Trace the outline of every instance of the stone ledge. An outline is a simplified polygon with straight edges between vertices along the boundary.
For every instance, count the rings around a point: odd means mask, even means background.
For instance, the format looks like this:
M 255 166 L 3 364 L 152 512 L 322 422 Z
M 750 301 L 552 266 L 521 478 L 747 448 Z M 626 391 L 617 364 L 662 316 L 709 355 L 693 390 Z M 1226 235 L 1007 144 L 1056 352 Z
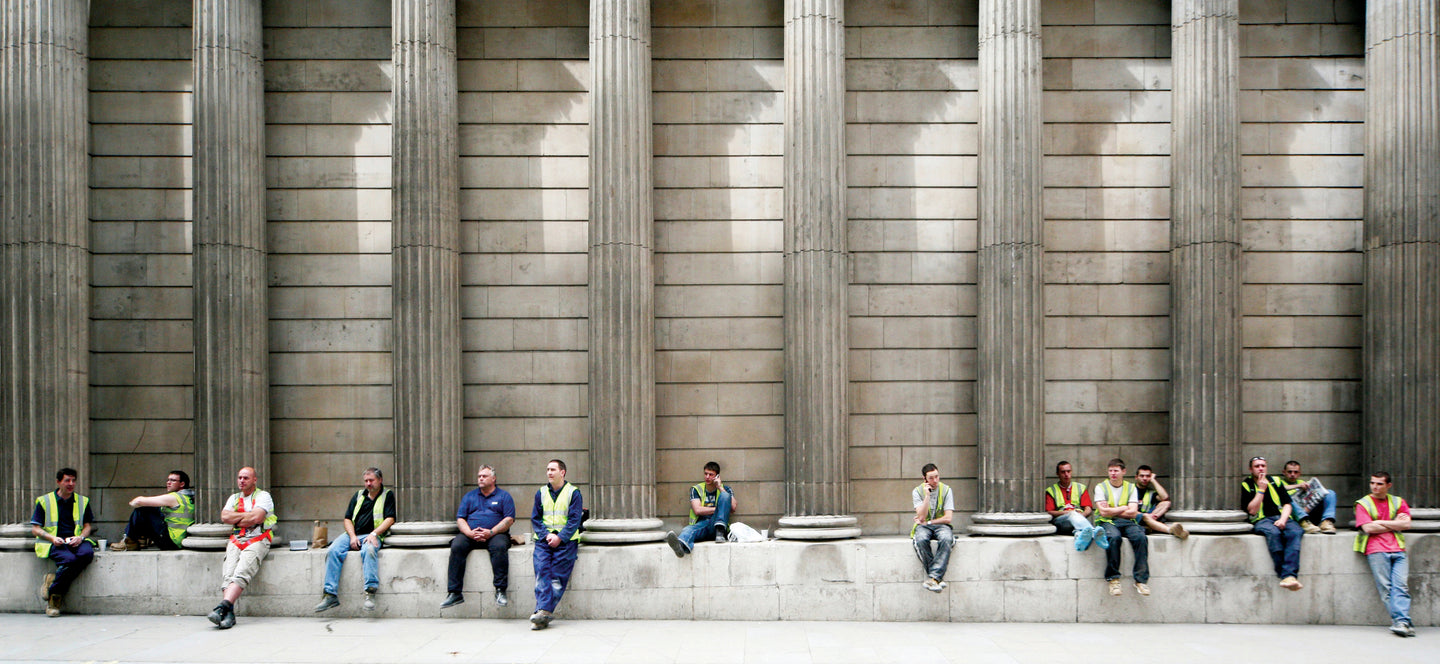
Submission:
M 559 613 L 565 618 L 598 619 L 1098 622 L 1110 619 L 1138 622 L 1337 624 L 1381 625 L 1387 621 L 1363 557 L 1352 552 L 1353 534 L 1305 536 L 1301 569 L 1305 590 L 1292 592 L 1279 589 L 1261 538 L 1254 536 L 1197 536 L 1183 542 L 1162 534 L 1149 537 L 1153 596 L 1141 599 L 1125 577 L 1125 596 L 1109 598 L 1103 578 L 1103 551 L 1075 552 L 1068 537 L 1010 538 L 959 538 L 952 553 L 948 589 L 939 595 L 923 590 L 918 562 L 907 537 L 877 537 L 831 542 L 770 541 L 756 544 L 700 544 L 692 555 L 678 560 L 665 544 L 582 548 L 576 571 Z M 341 581 L 341 606 L 323 614 L 327 617 L 420 617 L 524 619 L 533 609 L 530 546 L 511 548 L 511 605 L 502 609 L 493 603 L 489 565 L 484 552 L 472 552 L 466 576 L 467 603 L 442 611 L 448 549 L 388 549 L 381 555 L 379 608 L 373 615 L 362 612 L 358 560 L 348 561 Z M 218 601 L 221 552 L 144 552 L 100 553 L 66 598 L 66 610 L 81 613 L 202 615 Z M 274 551 L 239 605 L 242 616 L 309 616 L 319 598 L 325 563 L 323 551 Z M 1440 536 L 1416 534 L 1409 537 L 1414 624 L 1440 625 Z M 27 552 L 0 552 L 0 611 L 39 612 L 35 588 L 49 564 Z M 1131 557 L 1126 545 L 1122 570 L 1129 572 Z

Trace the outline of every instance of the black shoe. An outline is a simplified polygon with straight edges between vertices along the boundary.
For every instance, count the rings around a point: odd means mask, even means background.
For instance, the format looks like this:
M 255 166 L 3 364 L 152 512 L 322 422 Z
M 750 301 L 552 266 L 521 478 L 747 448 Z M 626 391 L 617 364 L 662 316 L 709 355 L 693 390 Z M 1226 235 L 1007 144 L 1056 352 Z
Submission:
M 677 557 L 682 558 L 689 553 L 684 544 L 673 531 L 669 531 L 666 535 L 665 540 Z
M 236 616 L 233 606 L 225 611 L 225 614 L 218 626 L 221 629 L 228 629 L 234 626 L 236 622 Z
M 499 606 L 504 607 L 508 605 L 509 601 L 505 589 L 497 589 L 495 592 L 495 603 Z
M 218 627 L 220 625 L 226 613 L 224 604 L 219 604 L 207 615 L 208 620 Z
M 453 592 L 448 594 L 446 598 L 440 606 L 441 609 L 448 608 L 459 604 L 463 604 L 465 601 L 462 594 Z

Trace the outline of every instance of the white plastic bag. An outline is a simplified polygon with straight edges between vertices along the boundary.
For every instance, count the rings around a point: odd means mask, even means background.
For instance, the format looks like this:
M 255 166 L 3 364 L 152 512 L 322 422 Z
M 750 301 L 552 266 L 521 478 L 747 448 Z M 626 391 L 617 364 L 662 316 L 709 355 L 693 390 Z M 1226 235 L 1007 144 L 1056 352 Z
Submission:
M 743 523 L 731 523 L 728 528 L 728 541 L 732 542 L 743 543 L 763 542 L 767 539 L 753 528 Z

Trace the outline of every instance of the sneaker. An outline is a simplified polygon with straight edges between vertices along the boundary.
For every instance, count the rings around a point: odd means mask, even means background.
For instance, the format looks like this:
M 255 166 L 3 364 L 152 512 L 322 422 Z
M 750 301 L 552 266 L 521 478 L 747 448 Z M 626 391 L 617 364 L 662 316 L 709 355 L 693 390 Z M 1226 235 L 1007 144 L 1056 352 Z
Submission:
M 374 611 L 376 607 L 375 597 L 376 597 L 376 588 L 366 588 L 364 594 L 364 599 L 362 607 L 364 611 Z
M 948 583 L 944 580 L 940 580 L 937 582 L 940 590 L 944 590 L 948 587 Z
M 447 596 L 440 606 L 441 609 L 448 608 L 459 604 L 463 604 L 465 601 L 461 593 L 452 592 L 447 594 Z
M 1330 519 L 1323 519 L 1319 528 L 1322 533 L 1327 534 L 1337 534 L 1336 526 L 1334 521 Z
M 941 587 L 935 579 L 927 577 L 922 583 L 922 586 L 927 590 L 937 593 L 941 591 Z
M 1138 594 L 1142 596 L 1148 597 L 1150 594 L 1150 590 L 1147 584 L 1138 582 L 1135 583 L 1135 588 Z
M 531 616 L 530 621 L 532 624 L 532 630 L 537 631 L 547 628 L 551 620 L 551 612 L 542 610 L 538 610 Z
M 1108 549 L 1110 545 L 1110 540 L 1105 530 L 1099 526 L 1093 526 L 1094 535 L 1093 535 L 1095 543 L 1102 549 Z
M 1169 534 L 1181 540 L 1188 539 L 1189 534 L 1182 524 L 1177 523 L 1171 525 L 1169 529 Z
M 47 607 L 45 612 L 48 617 L 58 617 L 60 614 L 60 606 L 62 597 L 58 594 L 51 594 L 47 601 Z
M 1415 637 L 1416 633 L 1411 623 L 1407 621 L 1402 623 L 1405 631 L 1404 636 L 1407 637 Z
M 1303 588 L 1303 586 L 1295 576 L 1287 576 L 1279 582 L 1280 587 L 1288 589 L 1288 590 L 1297 591 Z
M 1308 519 L 1301 519 L 1299 522 L 1305 534 L 1313 534 L 1320 533 L 1322 529 Z
M 223 603 L 216 606 L 207 616 L 208 620 L 218 627 L 221 624 L 226 612 L 224 603 Z
M 1393 621 L 1390 627 L 1389 631 L 1398 636 L 1402 637 L 1406 636 L 1404 623 L 1400 621 Z
M 324 593 L 320 602 L 315 606 L 313 611 L 316 613 L 320 613 L 340 605 L 337 595 L 328 593 Z
M 673 531 L 666 532 L 665 540 L 678 558 L 682 558 L 690 552 L 683 543 Z
M 497 589 L 495 593 L 495 603 L 499 606 L 504 607 L 509 605 L 508 597 L 505 589 Z
M 1089 547 L 1095 534 L 1093 526 L 1075 532 L 1074 540 L 1074 544 L 1076 551 L 1086 551 Z
M 715 528 L 716 532 L 715 542 L 720 543 L 724 543 L 729 541 L 728 538 L 729 532 L 727 524 L 717 524 Z
M 42 583 L 39 588 L 39 597 L 42 602 L 48 602 L 51 596 L 50 587 L 53 583 L 55 578 L 55 573 L 46 573 L 42 579 Z
M 218 625 L 219 629 L 228 629 L 234 626 L 236 622 L 236 614 L 233 606 L 225 609 L 225 614 Z
M 1112 596 L 1122 596 L 1122 591 L 1121 584 L 1119 579 L 1108 579 L 1109 593 Z

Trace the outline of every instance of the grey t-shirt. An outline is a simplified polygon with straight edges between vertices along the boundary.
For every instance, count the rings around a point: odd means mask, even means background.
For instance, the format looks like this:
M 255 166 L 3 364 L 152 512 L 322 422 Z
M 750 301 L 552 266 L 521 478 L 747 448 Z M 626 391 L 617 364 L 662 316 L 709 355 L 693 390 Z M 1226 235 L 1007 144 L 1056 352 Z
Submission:
M 939 489 L 932 491 L 928 502 L 919 485 L 912 492 L 912 508 L 918 508 L 922 505 L 927 505 L 927 513 L 933 511 L 934 500 Z M 939 513 L 943 516 L 945 510 L 954 511 L 953 490 L 946 490 L 944 498 L 944 502 Z

